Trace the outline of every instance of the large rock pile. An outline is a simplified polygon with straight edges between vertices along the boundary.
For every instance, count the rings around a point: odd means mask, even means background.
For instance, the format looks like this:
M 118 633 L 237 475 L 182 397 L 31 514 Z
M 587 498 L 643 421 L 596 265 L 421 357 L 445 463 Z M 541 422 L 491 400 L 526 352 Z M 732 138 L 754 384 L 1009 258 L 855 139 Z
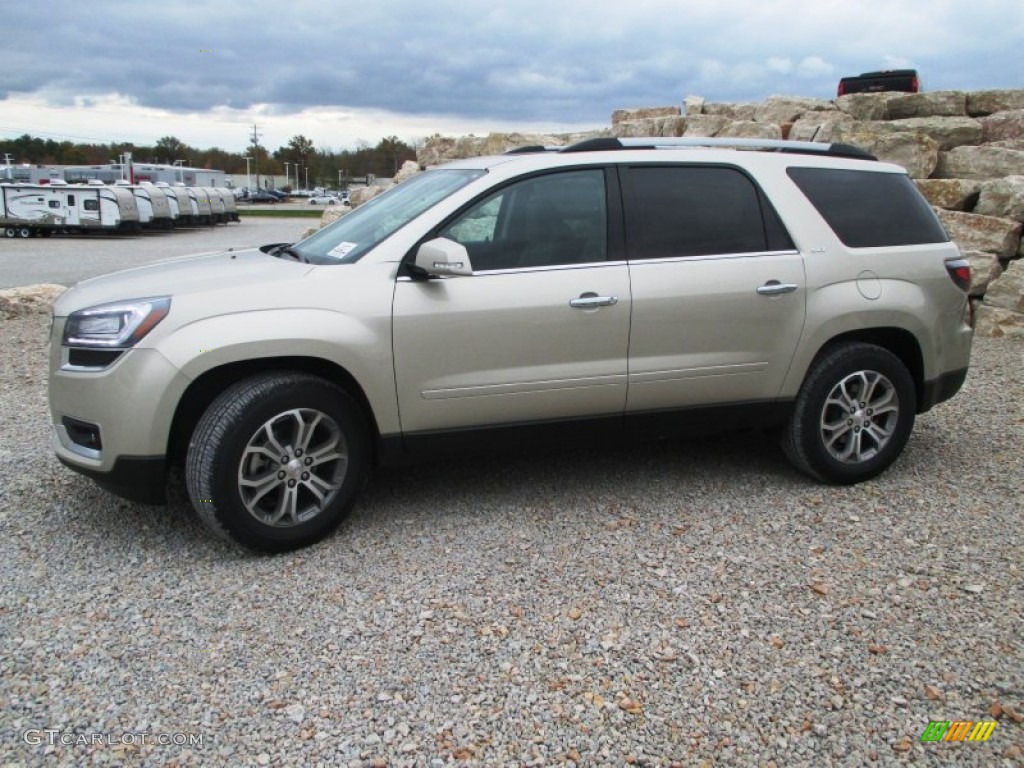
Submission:
M 1024 271 L 1022 235 L 1024 220 L 1024 89 L 959 92 L 851 94 L 832 101 L 776 95 L 760 103 L 710 103 L 699 97 L 686 97 L 683 106 L 615 110 L 609 128 L 586 134 L 531 135 L 505 134 L 454 139 L 436 136 L 426 140 L 417 158 L 424 167 L 462 157 L 497 153 L 526 145 L 564 145 L 599 136 L 637 137 L 641 136 L 761 138 L 850 143 L 906 168 L 972 265 L 974 283 L 971 291 L 978 334 L 1024 336 Z

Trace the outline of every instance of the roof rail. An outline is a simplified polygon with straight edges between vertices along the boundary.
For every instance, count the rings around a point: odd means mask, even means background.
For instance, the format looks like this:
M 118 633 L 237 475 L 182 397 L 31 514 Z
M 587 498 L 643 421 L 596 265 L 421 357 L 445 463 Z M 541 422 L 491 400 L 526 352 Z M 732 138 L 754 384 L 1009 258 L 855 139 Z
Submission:
M 507 150 L 502 154 L 509 155 L 523 154 L 545 152 L 561 151 L 563 147 L 536 145 L 528 145 Z
M 782 152 L 821 155 L 871 160 L 878 160 L 875 156 L 857 147 L 847 144 L 748 138 L 673 137 L 618 138 L 608 137 L 587 140 L 562 149 L 561 152 L 607 151 L 627 149 L 649 149 L 696 148 L 700 147 L 767 150 Z

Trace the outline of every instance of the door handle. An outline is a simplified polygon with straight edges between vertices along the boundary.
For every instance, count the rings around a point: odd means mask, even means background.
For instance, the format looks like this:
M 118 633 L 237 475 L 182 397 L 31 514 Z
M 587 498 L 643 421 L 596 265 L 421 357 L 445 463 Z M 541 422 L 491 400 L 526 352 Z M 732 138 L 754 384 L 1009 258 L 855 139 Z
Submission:
M 570 307 L 575 308 L 588 309 L 605 306 L 612 306 L 618 303 L 618 298 L 614 296 L 598 296 L 594 294 L 582 294 L 579 298 L 571 299 L 569 302 Z
M 776 280 L 771 280 L 756 289 L 758 294 L 762 295 L 773 296 L 789 293 L 794 291 L 799 287 L 795 284 L 789 283 L 781 283 Z

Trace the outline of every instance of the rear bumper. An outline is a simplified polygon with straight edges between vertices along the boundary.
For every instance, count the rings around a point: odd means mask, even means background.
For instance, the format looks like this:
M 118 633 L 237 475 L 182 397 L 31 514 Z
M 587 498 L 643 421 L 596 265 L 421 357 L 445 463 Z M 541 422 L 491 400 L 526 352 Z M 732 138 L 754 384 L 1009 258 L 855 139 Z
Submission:
M 936 405 L 953 397 L 961 388 L 967 376 L 968 368 L 964 368 L 947 372 L 934 379 L 924 382 L 918 407 L 918 413 L 924 413 Z

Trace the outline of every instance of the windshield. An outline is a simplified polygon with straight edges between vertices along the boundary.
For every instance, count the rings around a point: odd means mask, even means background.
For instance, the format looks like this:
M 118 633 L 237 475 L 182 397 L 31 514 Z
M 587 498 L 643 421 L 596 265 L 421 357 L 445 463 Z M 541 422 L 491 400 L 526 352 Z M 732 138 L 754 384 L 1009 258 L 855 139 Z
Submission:
M 290 250 L 311 264 L 350 263 L 356 261 L 380 242 L 428 209 L 484 173 L 482 170 L 454 169 L 428 171 L 417 175 L 370 200 L 313 235 L 292 246 Z

